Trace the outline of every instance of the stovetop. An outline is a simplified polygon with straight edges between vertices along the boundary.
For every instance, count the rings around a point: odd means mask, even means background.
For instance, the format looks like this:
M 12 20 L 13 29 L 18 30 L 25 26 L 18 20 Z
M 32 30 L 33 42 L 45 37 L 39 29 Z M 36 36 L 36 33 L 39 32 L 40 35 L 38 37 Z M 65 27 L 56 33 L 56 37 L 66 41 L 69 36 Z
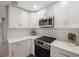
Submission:
M 50 43 L 51 43 L 55 40 L 57 39 L 55 38 L 44 36 L 41 37 L 36 39 L 41 40 L 45 42 Z

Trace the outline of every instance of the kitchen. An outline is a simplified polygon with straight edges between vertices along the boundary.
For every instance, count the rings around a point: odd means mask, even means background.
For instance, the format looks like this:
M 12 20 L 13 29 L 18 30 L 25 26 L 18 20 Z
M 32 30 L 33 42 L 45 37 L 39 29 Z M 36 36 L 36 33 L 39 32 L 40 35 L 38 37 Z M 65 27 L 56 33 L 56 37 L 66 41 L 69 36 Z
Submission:
M 1 33 L 3 37 L 2 38 L 2 42 L 1 42 L 3 45 L 1 52 L 3 49 L 3 55 L 0 56 L 7 57 L 79 57 L 79 25 L 78 21 L 79 9 L 79 1 L 4 1 L 0 1 L 0 6 L 2 9 L 0 11 L 0 17 L 5 17 L 0 19 L 5 19 L 4 23 L 5 23 L 2 30 L 6 28 L 7 29 L 1 32 L 3 33 Z M 6 35 L 3 34 L 5 33 Z M 3 25 L 3 22 L 2 23 Z

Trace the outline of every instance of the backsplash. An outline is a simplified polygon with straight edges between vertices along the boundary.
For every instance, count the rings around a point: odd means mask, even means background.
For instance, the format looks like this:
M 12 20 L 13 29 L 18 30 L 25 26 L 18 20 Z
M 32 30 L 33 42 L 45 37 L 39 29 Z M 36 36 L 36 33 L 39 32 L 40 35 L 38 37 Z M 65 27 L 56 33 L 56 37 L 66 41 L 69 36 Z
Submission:
M 79 38 L 79 29 L 75 28 L 77 29 L 71 28 L 73 29 L 61 28 L 55 28 L 57 29 L 49 28 L 39 28 L 41 29 L 37 29 L 37 35 L 42 35 L 47 36 L 54 37 L 58 40 L 68 40 L 68 36 L 67 38 L 69 32 L 72 32 L 76 34 L 78 40 Z
M 20 29 L 16 28 L 18 29 L 11 28 L 13 29 L 8 29 L 8 38 L 13 38 L 22 37 L 29 36 L 30 35 L 30 31 L 32 30 L 28 29 L 22 29 L 18 28 Z
M 69 29 L 65 28 L 54 28 L 56 29 L 52 28 L 37 28 L 36 30 L 37 34 L 35 35 L 40 36 L 45 36 L 54 37 L 58 40 L 68 40 L 68 36 L 67 38 L 69 32 L 73 32 L 77 35 L 77 39 L 79 39 L 79 29 L 78 28 L 74 29 L 76 28 Z M 28 29 L 8 29 L 8 38 L 12 38 L 21 37 L 30 36 L 31 34 L 32 29 L 30 28 L 26 28 Z

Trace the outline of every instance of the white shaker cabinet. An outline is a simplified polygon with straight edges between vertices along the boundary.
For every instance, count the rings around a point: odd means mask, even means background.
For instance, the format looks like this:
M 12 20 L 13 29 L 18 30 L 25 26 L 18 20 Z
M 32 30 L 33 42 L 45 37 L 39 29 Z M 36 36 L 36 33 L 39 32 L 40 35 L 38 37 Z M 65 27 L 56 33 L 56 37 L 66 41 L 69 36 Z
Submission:
M 62 28 L 66 27 L 67 24 L 66 23 L 67 19 L 66 21 L 66 4 L 65 4 L 62 2 L 57 2 L 59 3 L 55 4 L 54 9 L 55 7 L 55 16 L 54 20 L 55 18 L 55 22 L 54 25 L 55 23 L 55 28 Z
M 31 39 L 25 39 L 27 40 L 23 40 L 18 42 L 10 43 L 9 46 L 9 57 L 25 57 L 30 55 L 31 54 L 31 50 L 32 48 L 31 49 L 32 45 L 31 41 L 32 43 Z
M 25 50 L 26 56 L 29 56 L 31 53 L 31 51 L 32 47 L 31 49 L 32 45 L 31 46 L 32 42 L 31 44 L 32 40 L 33 39 L 27 39 L 26 42 L 25 46 Z
M 65 50 L 54 46 L 51 46 L 51 57 L 79 57 L 79 55 L 76 54 Z
M 25 41 L 22 41 L 14 43 L 9 46 L 9 56 L 12 57 L 24 57 L 25 55 Z
M 69 22 L 69 28 L 79 28 L 79 1 L 71 1 L 69 2 L 68 3 L 68 10 Z
M 62 51 L 57 48 L 53 46 L 51 48 L 51 57 L 68 57 L 64 55 L 60 52 Z
M 9 6 L 8 11 L 9 11 L 8 16 L 8 27 L 11 28 L 27 28 L 28 26 L 28 12 L 22 10 L 18 8 L 13 6 Z
M 79 47 L 74 45 L 73 43 L 65 41 L 57 40 L 55 40 L 51 45 L 50 49 L 50 53 L 51 57 L 79 57 L 79 53 L 78 50 L 79 52 Z
M 39 21 L 41 18 L 45 18 L 45 14 L 46 10 L 44 8 L 43 10 L 33 13 L 29 13 L 29 22 L 28 20 L 29 25 L 28 23 L 29 28 L 39 28 Z
M 46 12 L 46 9 L 44 9 L 37 12 L 37 14 L 39 19 L 44 18 L 45 18 L 47 10 Z
M 46 9 L 45 13 L 46 17 L 52 17 L 52 19 L 55 14 L 55 9 L 54 5 L 50 5 L 52 6 L 46 8 L 45 11 Z
M 29 18 L 28 25 L 29 27 L 27 28 L 38 28 L 38 17 L 37 13 L 29 13 Z
M 19 25 L 22 24 L 21 27 L 22 28 L 28 28 L 28 15 L 29 13 L 25 11 L 21 11 L 23 10 L 19 11 L 21 12 L 21 20 Z
M 34 56 L 35 54 L 35 47 L 34 40 L 36 39 L 32 39 L 31 46 L 31 52 Z
M 55 5 L 55 28 L 79 28 L 79 22 L 78 24 L 79 20 L 79 15 L 78 17 L 79 13 L 79 7 L 78 9 L 79 5 L 79 2 L 77 1 L 66 1 L 64 2 L 59 2 L 56 4 Z

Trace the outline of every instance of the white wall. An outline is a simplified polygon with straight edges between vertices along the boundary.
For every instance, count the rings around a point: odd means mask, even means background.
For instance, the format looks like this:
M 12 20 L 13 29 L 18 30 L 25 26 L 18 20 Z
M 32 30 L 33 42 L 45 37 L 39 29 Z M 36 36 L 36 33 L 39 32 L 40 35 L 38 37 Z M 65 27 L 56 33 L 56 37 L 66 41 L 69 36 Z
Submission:
M 57 29 L 49 28 L 38 28 L 37 30 L 36 28 L 37 35 L 40 36 L 45 36 L 54 37 L 58 40 L 66 40 L 67 42 L 68 38 L 69 37 L 67 37 L 69 32 L 72 32 L 76 34 L 78 41 L 79 39 L 79 29 L 75 28 L 77 29 L 73 28 L 72 29 L 62 28 L 55 28 Z M 20 37 L 31 36 L 31 30 L 33 29 L 29 28 L 26 28 L 28 29 L 8 29 L 8 38 L 15 38 Z
M 6 17 L 6 10 L 5 5 L 9 2 L 6 2 L 0 1 L 0 17 Z
M 79 38 L 79 29 L 77 29 L 71 28 L 73 29 L 60 28 L 55 29 L 51 28 L 39 28 L 41 29 L 37 29 L 37 35 L 41 35 L 45 36 L 54 37 L 58 40 L 66 40 L 67 42 L 68 38 L 69 37 L 67 37 L 69 32 L 71 32 L 76 33 L 77 37 L 78 40 Z
M 0 5 L 0 17 L 5 17 L 5 7 L 2 5 Z
M 30 33 L 31 29 L 27 28 L 28 29 L 22 29 L 18 28 L 20 29 L 16 28 L 17 29 L 11 28 L 13 29 L 8 29 L 8 38 L 14 38 L 21 37 L 30 36 L 31 34 Z

